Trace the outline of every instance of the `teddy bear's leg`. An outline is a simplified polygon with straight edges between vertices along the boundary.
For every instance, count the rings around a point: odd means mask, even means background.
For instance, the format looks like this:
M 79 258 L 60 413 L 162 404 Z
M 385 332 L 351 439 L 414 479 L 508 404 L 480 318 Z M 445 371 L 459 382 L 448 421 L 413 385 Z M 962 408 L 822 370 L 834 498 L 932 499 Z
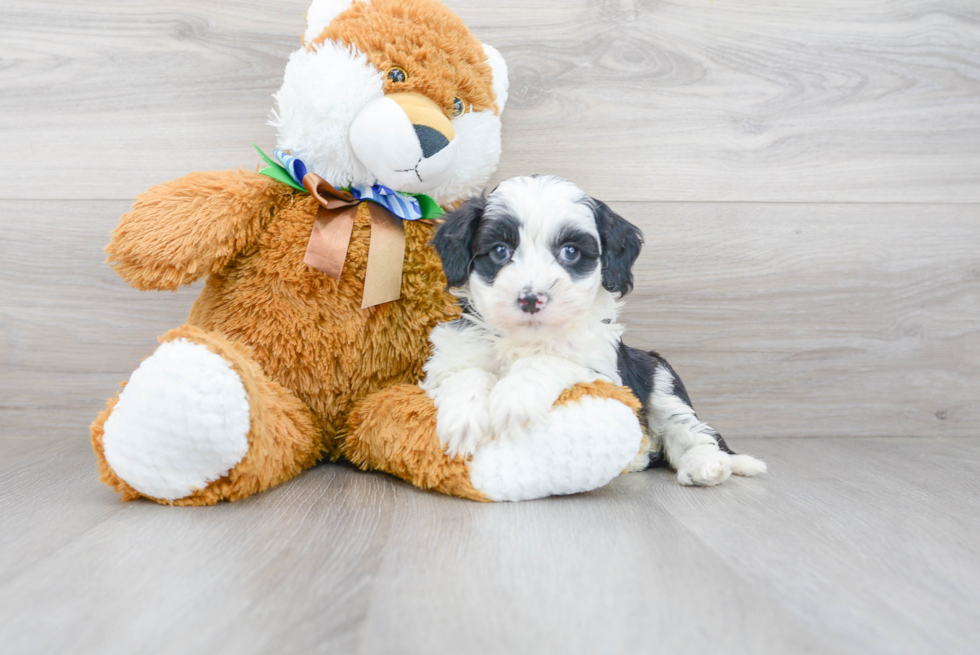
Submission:
M 639 403 L 629 390 L 601 381 L 578 384 L 566 390 L 552 408 L 544 421 L 531 428 L 520 438 L 497 439 L 480 446 L 470 462 L 470 476 L 473 486 L 493 501 L 517 501 L 589 491 L 604 486 L 627 469 L 641 450 L 645 437 L 638 417 Z
M 371 468 L 391 473 L 419 487 L 482 501 L 523 500 L 587 491 L 603 486 L 625 470 L 638 453 L 645 438 L 637 414 L 640 404 L 627 389 L 602 382 L 575 385 L 563 393 L 544 421 L 517 439 L 502 439 L 483 444 L 471 459 L 447 457 L 436 433 L 436 410 L 432 401 L 419 386 L 403 385 L 387 389 L 366 398 L 351 415 L 344 455 L 363 469 Z
M 100 479 L 120 492 L 125 500 L 144 496 L 162 503 L 181 505 L 205 505 L 243 498 L 291 478 L 316 463 L 321 454 L 321 441 L 310 409 L 283 386 L 266 376 L 247 348 L 216 333 L 185 325 L 162 336 L 160 347 L 144 361 L 91 427 L 92 441 L 99 463 Z
M 432 400 L 419 386 L 406 384 L 391 387 L 367 396 L 355 408 L 348 420 L 348 434 L 343 447 L 344 456 L 362 469 L 375 469 L 395 475 L 420 488 L 435 490 L 445 494 L 483 501 L 490 499 L 472 486 L 465 456 L 460 455 L 453 458 L 446 455 L 436 433 L 437 411 Z

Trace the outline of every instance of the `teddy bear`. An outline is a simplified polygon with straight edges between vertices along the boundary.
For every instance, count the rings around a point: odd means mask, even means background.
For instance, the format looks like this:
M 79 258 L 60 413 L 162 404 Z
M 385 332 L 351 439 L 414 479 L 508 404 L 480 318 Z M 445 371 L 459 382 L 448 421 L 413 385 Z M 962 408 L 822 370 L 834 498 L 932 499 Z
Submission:
M 479 193 L 496 168 L 501 152 L 501 117 L 508 91 L 506 63 L 496 50 L 480 42 L 454 13 L 435 0 L 313 0 L 301 46 L 289 57 L 271 121 L 278 129 L 277 146 L 264 171 L 197 172 L 140 194 L 114 231 L 105 252 L 116 272 L 138 290 L 173 290 L 208 276 L 185 324 L 167 332 L 90 427 L 101 479 L 128 500 L 142 497 L 170 505 L 204 505 L 244 498 L 294 477 L 321 460 L 345 457 L 361 467 L 388 471 L 419 486 L 478 500 L 495 499 L 473 481 L 471 462 L 446 456 L 433 432 L 434 406 L 417 385 L 429 350 L 427 338 L 433 327 L 460 315 L 431 242 L 434 219 L 447 208 Z M 627 392 L 611 386 L 569 390 L 558 403 L 573 404 L 585 393 L 613 399 L 634 413 L 638 406 Z M 503 452 L 487 470 L 506 465 L 521 454 Z M 538 495 L 576 491 L 543 484 Z

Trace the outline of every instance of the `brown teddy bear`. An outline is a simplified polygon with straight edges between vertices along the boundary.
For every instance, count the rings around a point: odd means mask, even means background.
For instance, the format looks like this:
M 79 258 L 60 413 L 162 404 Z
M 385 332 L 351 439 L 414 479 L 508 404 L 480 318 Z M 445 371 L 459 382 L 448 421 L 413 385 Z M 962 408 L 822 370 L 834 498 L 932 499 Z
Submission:
M 169 331 L 91 426 L 101 479 L 128 499 L 143 497 L 171 505 L 202 505 L 243 498 L 291 478 L 324 458 L 346 457 L 363 468 L 386 470 L 419 486 L 479 500 L 495 497 L 472 483 L 469 461 L 447 456 L 435 433 L 436 407 L 417 384 L 430 349 L 427 339 L 433 327 L 460 314 L 431 241 L 432 217 L 479 192 L 494 171 L 500 155 L 500 113 L 507 99 L 507 71 L 501 55 L 475 38 L 457 16 L 435 0 L 313 0 L 302 47 L 290 56 L 273 116 L 279 146 L 261 174 L 242 171 L 195 173 L 147 191 L 121 220 L 106 250 L 116 271 L 139 290 L 173 290 L 207 275 L 207 282 L 185 325 Z M 583 394 L 619 400 L 637 449 L 642 436 L 634 414 L 640 406 L 627 390 L 600 383 L 567 391 L 555 407 L 577 402 Z M 514 453 L 488 454 L 482 471 L 513 467 Z M 544 483 L 537 495 L 561 492 Z
M 448 294 L 437 253 L 428 245 L 434 228 L 429 221 L 378 218 L 377 202 L 356 202 L 357 198 L 398 190 L 400 199 L 444 206 L 476 194 L 495 169 L 500 153 L 500 113 L 507 99 L 507 72 L 499 53 L 480 42 L 451 10 L 433 0 L 314 0 L 302 47 L 289 58 L 273 119 L 279 130 L 279 147 L 301 161 L 320 184 L 312 194 L 266 175 L 241 171 L 195 173 L 151 189 L 136 199 L 133 210 L 122 218 L 106 250 L 116 271 L 139 290 L 174 290 L 207 274 L 208 280 L 185 325 L 169 331 L 91 427 L 102 480 L 128 499 L 143 496 L 168 504 L 197 505 L 242 498 L 293 477 L 325 456 L 339 458 L 348 415 L 359 399 L 394 384 L 417 381 L 428 352 L 427 336 L 433 326 L 458 314 L 454 298 Z M 394 300 L 383 302 L 386 289 L 364 289 L 371 249 L 384 244 L 385 229 L 404 241 L 400 283 L 396 277 Z M 337 278 L 304 262 L 317 257 L 310 243 L 314 226 L 334 224 L 347 219 L 349 243 Z M 347 212 L 331 221 L 329 203 L 346 204 Z M 382 260 L 377 277 L 391 277 L 392 262 Z M 391 257 L 392 238 L 379 253 Z M 322 198 L 327 189 L 347 198 Z

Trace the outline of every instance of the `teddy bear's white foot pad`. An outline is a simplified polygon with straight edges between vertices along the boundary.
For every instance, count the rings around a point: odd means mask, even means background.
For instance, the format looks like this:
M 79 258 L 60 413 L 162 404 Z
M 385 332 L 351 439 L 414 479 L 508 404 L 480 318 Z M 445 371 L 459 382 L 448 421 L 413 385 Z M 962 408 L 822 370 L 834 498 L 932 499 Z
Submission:
M 474 487 L 494 501 L 515 501 L 588 491 L 604 486 L 626 469 L 639 451 L 643 436 L 639 421 L 631 408 L 615 400 L 585 396 L 579 402 L 558 406 L 551 410 L 544 422 L 529 430 L 527 434 L 488 442 L 480 446 L 470 463 L 470 479 Z
M 241 379 L 226 360 L 202 345 L 179 339 L 163 344 L 135 370 L 105 424 L 103 441 L 106 460 L 116 474 L 140 493 L 159 499 L 174 500 L 185 497 L 227 474 L 247 454 L 250 423 L 248 397 Z

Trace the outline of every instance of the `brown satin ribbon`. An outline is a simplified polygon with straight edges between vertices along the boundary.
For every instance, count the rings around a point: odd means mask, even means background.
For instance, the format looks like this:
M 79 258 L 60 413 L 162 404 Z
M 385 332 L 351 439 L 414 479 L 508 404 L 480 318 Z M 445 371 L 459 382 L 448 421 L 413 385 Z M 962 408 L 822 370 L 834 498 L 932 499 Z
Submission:
M 399 299 L 405 251 L 405 235 L 402 220 L 377 203 L 355 199 L 348 191 L 338 190 L 314 173 L 308 173 L 303 179 L 303 185 L 320 204 L 304 260 L 305 263 L 336 279 L 340 278 L 348 250 L 358 206 L 363 202 L 367 202 L 371 217 L 370 240 L 361 309 Z

